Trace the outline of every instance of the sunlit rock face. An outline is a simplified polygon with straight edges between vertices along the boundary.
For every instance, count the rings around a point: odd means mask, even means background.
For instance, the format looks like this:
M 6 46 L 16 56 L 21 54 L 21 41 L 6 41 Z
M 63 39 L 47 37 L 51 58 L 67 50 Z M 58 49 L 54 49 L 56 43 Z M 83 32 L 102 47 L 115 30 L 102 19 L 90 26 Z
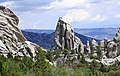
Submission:
M 114 39 L 116 42 L 120 42 L 120 28 L 119 28 L 114 38 Z
M 21 31 L 18 27 L 19 20 L 17 16 L 9 9 L 3 6 L 0 6 L 0 54 L 1 54 L 7 57 L 9 53 L 10 54 L 14 57 L 15 56 L 25 56 L 32 57 L 32 59 L 35 55 L 35 51 L 36 53 L 37 51 L 35 47 L 34 44 L 30 44 L 32 43 L 26 40 L 26 39 L 21 32 Z
M 115 35 L 114 40 L 116 42 L 117 46 L 117 55 L 120 55 L 120 28 L 119 28 Z
M 70 24 L 67 23 L 62 20 L 62 18 L 58 18 L 60 19 L 58 20 L 55 32 L 55 45 L 57 48 L 58 49 L 62 50 L 67 49 L 72 50 L 76 53 L 84 50 L 82 49 L 83 47 L 83 45 L 79 38 L 74 35 L 74 31 Z

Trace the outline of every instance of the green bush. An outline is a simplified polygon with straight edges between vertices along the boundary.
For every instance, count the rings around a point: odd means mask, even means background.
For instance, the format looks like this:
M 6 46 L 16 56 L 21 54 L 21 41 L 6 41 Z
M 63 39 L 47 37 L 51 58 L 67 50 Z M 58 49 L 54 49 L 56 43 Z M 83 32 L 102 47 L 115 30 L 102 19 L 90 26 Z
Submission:
M 120 69 L 116 71 L 110 71 L 108 74 L 108 76 L 120 76 Z
M 120 67 L 119 63 L 112 66 L 108 66 L 97 63 L 94 59 L 93 61 L 89 66 L 88 64 L 85 60 L 84 56 L 82 55 L 80 55 L 78 59 L 80 60 L 80 63 L 78 64 L 71 61 L 67 61 L 62 65 L 56 66 L 56 67 L 51 65 L 47 62 L 45 60 L 48 55 L 51 55 L 50 58 L 52 55 L 52 53 L 46 53 L 41 50 L 43 49 L 38 48 L 38 55 L 37 55 L 35 60 L 37 60 L 35 63 L 31 58 L 27 57 L 18 57 L 18 56 L 14 58 L 11 57 L 13 56 L 9 56 L 9 58 L 6 58 L 1 55 L 0 56 L 0 76 L 120 76 Z

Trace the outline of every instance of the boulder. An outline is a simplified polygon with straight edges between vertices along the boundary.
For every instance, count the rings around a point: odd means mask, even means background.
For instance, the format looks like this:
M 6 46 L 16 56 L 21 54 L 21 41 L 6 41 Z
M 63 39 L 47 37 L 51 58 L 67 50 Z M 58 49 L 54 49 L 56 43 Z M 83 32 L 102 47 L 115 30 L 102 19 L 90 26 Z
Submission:
M 107 48 L 107 52 L 106 56 L 109 58 L 113 58 L 117 56 L 117 44 L 113 41 L 112 41 L 108 43 Z

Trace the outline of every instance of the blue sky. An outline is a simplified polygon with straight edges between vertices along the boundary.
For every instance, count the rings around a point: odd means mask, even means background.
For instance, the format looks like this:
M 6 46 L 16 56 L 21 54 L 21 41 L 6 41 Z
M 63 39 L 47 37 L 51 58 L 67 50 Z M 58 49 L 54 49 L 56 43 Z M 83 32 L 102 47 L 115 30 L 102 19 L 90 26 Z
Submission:
M 56 24 L 59 17 L 63 17 L 63 20 L 69 23 L 75 28 L 104 28 L 111 27 L 115 28 L 120 26 L 120 0 L 0 0 L 0 4 L 5 6 L 9 8 L 14 11 L 19 18 L 20 20 L 19 27 L 22 29 L 55 29 Z

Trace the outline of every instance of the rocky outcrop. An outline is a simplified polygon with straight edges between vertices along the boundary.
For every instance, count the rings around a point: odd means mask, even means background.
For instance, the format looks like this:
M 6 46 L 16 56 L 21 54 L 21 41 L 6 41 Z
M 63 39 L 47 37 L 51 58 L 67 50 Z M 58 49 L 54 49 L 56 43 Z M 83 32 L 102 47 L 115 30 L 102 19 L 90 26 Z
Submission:
M 116 62 L 120 62 L 120 28 L 119 28 L 113 40 L 110 40 L 106 38 L 103 40 L 102 40 L 100 45 L 102 46 L 100 47 L 104 49 L 100 50 L 104 52 L 102 52 L 103 54 L 103 58 L 101 59 L 101 63 L 103 63 L 105 65 L 112 65 L 116 63 Z
M 119 28 L 114 38 L 115 43 L 116 41 L 117 47 L 117 55 L 120 55 L 120 28 Z
M 82 51 L 83 51 L 83 47 L 84 45 L 82 43 L 79 38 L 74 35 L 74 31 L 70 24 L 67 23 L 62 20 L 62 18 L 59 18 L 58 23 L 57 21 L 57 26 L 55 32 L 55 45 L 57 49 L 61 50 L 68 49 L 75 53 Z
M 113 41 L 112 41 L 108 43 L 107 48 L 107 52 L 106 56 L 109 58 L 113 58 L 117 56 L 117 44 Z
M 9 9 L 3 6 L 0 6 L 0 54 L 6 56 L 6 57 L 11 54 L 13 57 L 18 56 L 27 56 L 33 58 L 36 54 L 37 50 L 35 46 L 36 45 L 32 43 L 26 40 L 26 39 L 21 32 L 21 30 L 19 30 L 18 26 L 19 20 L 17 16 Z
M 120 42 L 120 28 L 119 28 L 114 38 L 115 43 L 116 42 Z
M 92 59 L 96 59 L 96 61 L 105 65 L 112 65 L 116 63 L 116 61 L 119 61 L 120 63 L 120 27 L 119 29 L 115 36 L 113 40 L 108 39 L 106 38 L 99 43 L 95 40 L 93 39 L 90 43 L 88 40 L 87 45 L 83 45 L 80 39 L 74 35 L 74 31 L 70 24 L 69 24 L 65 22 L 60 18 L 58 21 L 55 33 L 55 45 L 57 49 L 65 51 L 64 50 L 64 49 L 68 49 L 73 53 L 68 53 L 68 55 L 64 54 L 63 55 L 63 51 L 60 55 L 60 57 L 63 58 L 63 62 L 67 60 L 71 60 L 79 58 L 79 54 L 82 53 L 84 55 L 85 59 L 88 63 L 90 63 L 94 60 Z

